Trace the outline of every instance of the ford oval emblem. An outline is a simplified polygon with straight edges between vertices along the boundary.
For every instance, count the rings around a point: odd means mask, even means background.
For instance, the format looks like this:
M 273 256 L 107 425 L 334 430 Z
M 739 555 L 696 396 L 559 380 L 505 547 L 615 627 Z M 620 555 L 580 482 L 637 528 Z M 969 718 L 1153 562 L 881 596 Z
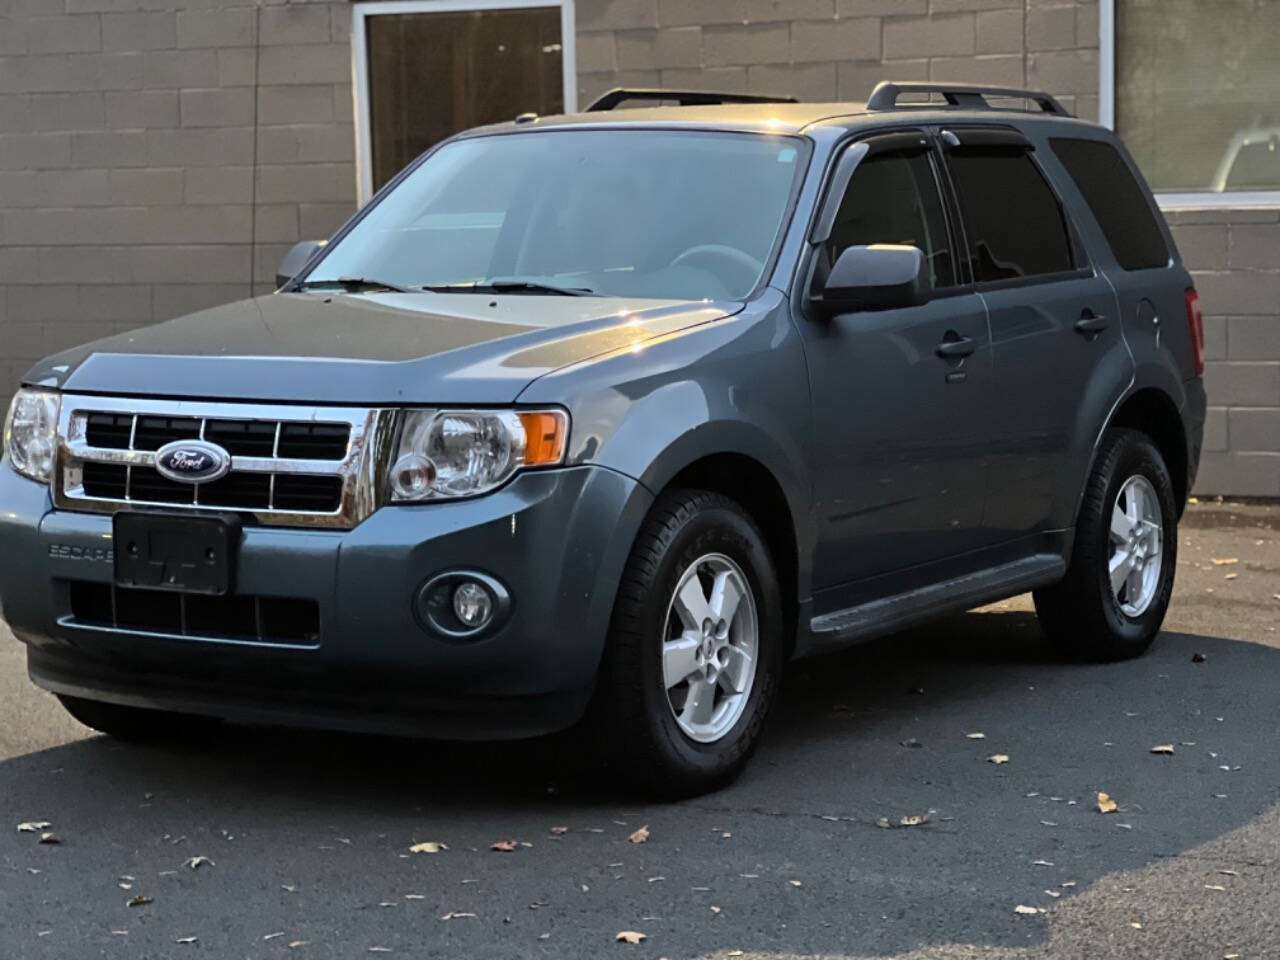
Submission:
M 214 481 L 226 475 L 231 468 L 231 455 L 218 445 L 199 440 L 182 440 L 166 444 L 157 451 L 155 465 L 161 476 L 176 482 L 194 484 Z

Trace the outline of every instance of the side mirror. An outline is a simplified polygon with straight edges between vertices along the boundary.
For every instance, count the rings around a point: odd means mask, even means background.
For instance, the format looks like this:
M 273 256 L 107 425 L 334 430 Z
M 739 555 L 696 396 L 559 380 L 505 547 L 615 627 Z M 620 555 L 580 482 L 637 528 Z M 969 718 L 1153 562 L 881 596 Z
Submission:
M 815 290 L 812 301 L 826 315 L 848 312 L 892 309 L 923 305 L 929 301 L 930 289 L 923 252 L 915 246 L 877 244 L 866 246 L 851 246 L 842 252 L 819 290 Z
M 283 286 L 300 272 L 315 254 L 327 244 L 327 240 L 299 242 L 293 246 L 285 256 L 277 270 L 275 280 L 277 289 Z

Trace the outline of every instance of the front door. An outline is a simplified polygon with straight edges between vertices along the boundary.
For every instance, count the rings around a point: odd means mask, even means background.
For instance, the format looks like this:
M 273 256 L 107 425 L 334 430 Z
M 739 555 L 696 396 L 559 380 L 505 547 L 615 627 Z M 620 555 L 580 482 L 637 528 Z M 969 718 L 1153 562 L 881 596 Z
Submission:
M 987 436 L 984 404 L 990 384 L 991 360 L 986 312 L 980 296 L 959 289 L 951 233 L 940 197 L 937 164 L 923 135 L 910 149 L 872 150 L 854 170 L 826 241 L 818 251 L 818 275 L 848 246 L 885 243 L 916 245 L 925 253 L 931 272 L 933 299 L 923 307 L 859 312 L 805 322 L 815 430 L 813 462 L 820 530 L 813 571 L 820 613 L 856 602 L 856 591 L 841 586 L 971 550 L 980 532 Z M 939 356 L 940 346 L 961 342 L 948 356 Z

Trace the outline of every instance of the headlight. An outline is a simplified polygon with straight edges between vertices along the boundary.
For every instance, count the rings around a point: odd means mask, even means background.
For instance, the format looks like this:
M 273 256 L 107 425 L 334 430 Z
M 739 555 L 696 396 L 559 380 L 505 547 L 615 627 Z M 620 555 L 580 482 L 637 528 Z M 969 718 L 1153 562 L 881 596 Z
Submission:
M 56 434 L 60 408 L 60 395 L 56 393 L 23 389 L 18 392 L 12 402 L 4 426 L 4 450 L 8 455 L 12 467 L 19 473 L 37 482 L 48 483 L 52 475 L 55 456 Z
M 568 415 L 560 410 L 527 411 L 427 410 L 406 412 L 398 453 L 390 476 L 392 502 L 405 502 L 473 496 L 498 488 L 520 469 L 559 465 L 563 460 L 567 445 Z

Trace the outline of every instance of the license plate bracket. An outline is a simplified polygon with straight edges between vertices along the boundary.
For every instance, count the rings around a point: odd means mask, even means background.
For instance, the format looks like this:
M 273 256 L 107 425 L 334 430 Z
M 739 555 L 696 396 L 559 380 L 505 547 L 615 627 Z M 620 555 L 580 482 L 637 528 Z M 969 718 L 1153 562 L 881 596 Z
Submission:
M 116 584 L 120 587 L 221 596 L 231 592 L 242 533 L 240 519 L 234 515 L 193 516 L 158 513 L 120 512 L 112 518 Z

